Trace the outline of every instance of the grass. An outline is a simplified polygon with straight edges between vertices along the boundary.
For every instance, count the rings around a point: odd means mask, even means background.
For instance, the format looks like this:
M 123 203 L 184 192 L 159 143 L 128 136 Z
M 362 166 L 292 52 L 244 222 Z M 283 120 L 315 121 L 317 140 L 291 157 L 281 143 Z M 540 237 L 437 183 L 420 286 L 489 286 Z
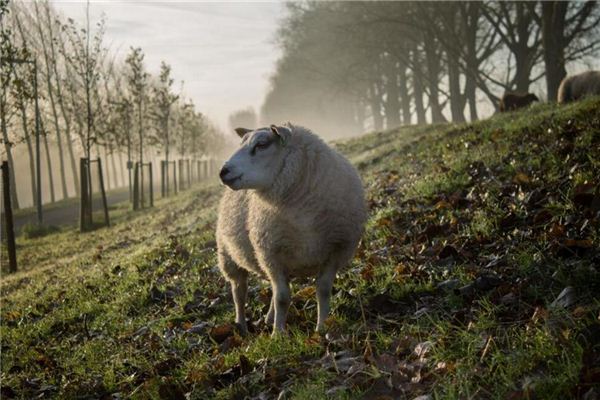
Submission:
M 580 398 L 595 386 L 600 372 L 600 297 L 599 248 L 600 98 L 562 107 L 541 105 L 470 124 L 409 127 L 374 133 L 334 144 L 359 168 L 366 186 L 370 215 L 364 239 L 351 265 L 336 279 L 327 336 L 315 336 L 316 306 L 310 282 L 294 282 L 288 336 L 270 339 L 269 328 L 259 321 L 267 310 L 270 290 L 264 282 L 251 280 L 247 317 L 253 322 L 250 335 L 243 338 L 235 332 L 229 288 L 216 267 L 214 234 L 215 206 L 221 189 L 214 185 L 200 187 L 173 198 L 158 201 L 155 209 L 134 213 L 119 207 L 111 215 L 113 226 L 82 235 L 70 228 L 39 238 L 17 238 L 20 273 L 1 277 L 2 397 L 11 398 L 53 397 L 58 398 L 248 398 L 413 398 L 426 393 L 438 399 L 542 399 Z M 551 304 L 566 287 L 575 295 L 565 307 Z
M 32 239 L 41 237 L 58 232 L 60 229 L 59 227 L 52 225 L 25 224 L 22 228 L 21 232 L 24 237 L 28 239 Z
M 64 199 L 61 199 L 54 202 L 47 203 L 43 203 L 43 207 L 45 211 L 48 211 L 57 208 L 62 208 L 68 206 L 75 207 L 79 207 L 79 203 L 80 201 L 79 197 L 75 196 Z M 15 217 L 23 217 L 33 215 L 35 215 L 37 211 L 35 206 L 31 206 L 12 211 Z M 128 191 L 128 187 L 123 187 L 114 189 L 108 190 L 106 193 L 108 197 L 112 194 L 121 193 Z M 94 201 L 101 199 L 101 195 L 99 192 L 95 192 L 92 197 Z

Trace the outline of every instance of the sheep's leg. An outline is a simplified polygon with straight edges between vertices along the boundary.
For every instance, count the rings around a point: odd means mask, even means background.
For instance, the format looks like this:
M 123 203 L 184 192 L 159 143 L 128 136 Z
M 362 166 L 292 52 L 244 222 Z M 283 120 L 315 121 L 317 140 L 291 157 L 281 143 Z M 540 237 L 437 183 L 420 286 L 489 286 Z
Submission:
M 245 314 L 245 306 L 247 295 L 247 283 L 248 273 L 244 270 L 240 270 L 238 276 L 234 279 L 230 281 L 231 285 L 233 298 L 235 306 L 236 322 L 240 330 L 241 334 L 245 335 L 247 332 L 247 326 Z
M 272 337 L 284 331 L 288 311 L 291 301 L 291 296 L 288 279 L 283 274 L 277 273 L 271 277 L 271 281 L 273 292 L 274 320 Z
M 247 294 L 247 286 L 248 272 L 237 265 L 223 248 L 219 248 L 218 257 L 219 267 L 230 284 L 235 307 L 236 319 L 236 323 L 239 327 L 241 335 L 247 333 L 247 328 L 245 316 L 245 306 Z
M 325 320 L 327 319 L 330 309 L 330 301 L 332 288 L 336 273 L 336 268 L 329 266 L 321 271 L 316 280 L 316 291 L 318 315 L 316 330 L 318 332 L 323 332 L 325 329 Z
M 265 318 L 265 323 L 268 325 L 272 325 L 274 321 L 274 315 L 275 311 L 274 302 L 274 297 L 276 296 L 272 296 L 271 299 L 269 309 L 267 314 Z

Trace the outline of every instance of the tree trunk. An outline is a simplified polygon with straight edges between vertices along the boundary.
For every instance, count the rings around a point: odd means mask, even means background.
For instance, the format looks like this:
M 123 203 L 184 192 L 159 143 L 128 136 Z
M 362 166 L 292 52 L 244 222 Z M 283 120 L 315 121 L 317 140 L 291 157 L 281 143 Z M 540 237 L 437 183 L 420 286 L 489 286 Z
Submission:
M 407 68 L 405 63 L 401 61 L 399 67 L 399 73 L 398 77 L 399 81 L 399 91 L 402 113 L 402 123 L 405 125 L 411 125 L 411 114 L 410 99 L 408 89 L 407 74 L 406 72 Z
M 358 128 L 361 133 L 364 132 L 365 109 L 365 107 L 362 101 L 358 100 L 354 102 L 355 117 L 356 123 Z
M 35 207 L 37 198 L 36 193 L 36 186 L 35 163 L 33 149 L 31 141 L 27 119 L 26 109 L 24 101 L 21 97 L 19 100 L 19 108 L 21 112 L 22 125 L 28 151 L 30 172 L 31 176 L 31 185 L 33 204 Z
M 79 196 L 80 192 L 78 170 L 73 149 L 73 140 L 71 134 L 72 123 L 71 118 L 68 114 L 65 105 L 65 100 L 63 96 L 58 74 L 56 69 L 57 67 L 55 61 L 54 66 L 57 83 L 56 87 L 58 100 L 61 111 L 65 124 L 65 137 L 73 178 L 73 182 L 75 189 L 75 195 Z M 65 62 L 65 72 L 67 81 L 71 78 L 68 62 Z M 55 54 L 54 41 L 50 41 L 53 58 L 56 59 Z M 61 45 L 64 52 L 64 44 L 61 37 Z
M 413 95 L 415 102 L 415 109 L 417 116 L 417 124 L 427 124 L 426 118 L 425 109 L 423 102 L 423 75 L 421 67 L 420 69 L 421 62 L 418 51 L 416 45 L 411 52 L 411 58 L 413 78 Z
M 467 70 L 465 76 L 465 94 L 469 109 L 470 120 L 474 121 L 478 120 L 477 103 L 476 93 L 477 85 L 477 76 L 476 76 L 478 68 L 477 65 L 477 61 L 474 57 L 474 53 L 471 53 L 466 61 L 467 65 Z
M 466 40 L 466 59 L 465 84 L 464 95 L 469 107 L 470 120 L 474 121 L 478 120 L 476 92 L 477 87 L 476 76 L 479 70 L 479 62 L 477 56 L 477 28 L 480 15 L 480 10 L 481 4 L 474 2 L 465 4 L 466 9 L 463 14 L 463 29 Z
M 386 88 L 386 100 L 384 104 L 386 123 L 386 128 L 389 129 L 394 128 L 400 125 L 400 106 L 399 99 L 398 76 L 395 60 L 388 56 L 384 58 L 383 62 L 385 66 Z
M 27 119 L 27 112 L 24 97 L 25 93 L 20 93 L 18 96 L 18 104 L 21 114 L 23 131 L 28 150 L 30 171 L 31 175 L 31 184 L 33 205 L 37 206 L 36 172 L 36 168 L 33 151 Z M 18 17 L 15 17 L 18 29 L 23 43 L 26 43 L 26 38 L 23 32 L 22 26 Z M 18 77 L 17 72 L 13 68 L 13 73 L 16 80 Z
M 474 121 L 478 120 L 477 104 L 476 93 L 476 83 L 470 74 L 466 76 L 465 95 L 466 95 L 469 109 L 470 121 Z
M 66 126 L 65 131 L 66 145 L 67 149 L 73 177 L 73 181 L 75 190 L 75 196 L 79 196 L 80 191 L 79 182 L 78 170 L 76 166 L 76 163 L 73 148 L 73 140 L 70 131 L 71 126 L 70 124 Z
M 8 130 L 6 120 L 6 116 L 5 103 L 3 99 L 0 103 L 0 122 L 1 126 L 3 143 L 6 154 L 9 167 L 10 177 L 10 184 L 11 202 L 14 209 L 19 209 L 18 197 L 16 189 L 15 171 L 13 158 L 12 153 L 12 145 L 9 139 L 8 134 Z M 2 90 L 4 91 L 4 87 Z
M 450 96 L 450 108 L 453 122 L 465 122 L 464 113 L 464 107 L 463 96 L 460 85 L 460 73 L 458 56 L 452 51 L 448 51 L 447 53 L 448 72 L 448 76 Z
M 42 123 L 42 128 L 44 145 L 47 164 L 48 175 L 49 181 L 49 186 L 51 203 L 54 203 L 56 201 L 55 197 L 53 179 L 53 172 L 51 158 L 48 143 L 47 134 L 44 129 Z
M 143 154 L 143 133 L 142 106 L 143 108 L 142 100 L 140 100 L 138 106 L 138 113 L 139 142 L 140 140 L 139 147 L 140 173 L 140 204 L 143 209 L 144 206 L 144 177 Z
M 546 70 L 547 96 L 549 101 L 556 101 L 559 86 L 562 80 L 566 75 L 564 52 L 564 28 L 568 2 L 558 1 L 550 1 L 546 2 L 542 2 L 542 40 L 544 48 L 544 59 Z
M 374 82 L 371 88 L 369 98 L 370 106 L 373 119 L 374 129 L 375 131 L 379 131 L 383 129 L 383 117 L 381 113 L 381 102 L 377 83 Z
M 126 182 L 125 172 L 127 168 L 123 166 L 126 165 L 123 161 L 123 155 L 121 151 L 119 151 L 118 154 L 120 171 L 121 173 L 121 187 L 126 185 L 125 181 Z
M 106 185 L 106 189 L 110 190 L 112 188 L 109 167 L 109 161 L 108 146 L 104 144 L 104 155 L 105 159 Z M 98 151 L 99 153 L 99 148 Z
M 170 142 L 168 118 L 167 117 L 165 128 L 165 136 L 166 140 L 165 147 L 165 173 L 164 171 L 165 177 L 165 192 L 168 197 L 169 193 L 169 158 Z
M 431 118 L 433 123 L 447 122 L 447 121 L 442 112 L 442 108 L 439 101 L 439 86 L 438 88 L 440 71 L 440 53 L 436 49 L 437 46 L 434 38 L 431 33 L 427 32 L 425 34 L 424 46 L 427 68 L 427 75 L 429 90 L 429 101 L 431 108 Z
M 530 69 L 527 68 L 528 60 L 528 56 L 526 48 L 523 48 L 523 46 L 519 46 L 514 53 L 515 59 L 515 86 L 516 92 L 522 93 L 526 93 L 529 91 L 530 77 Z
M 42 20 L 39 12 L 38 3 L 34 1 L 34 6 L 36 15 L 36 19 L 35 23 L 37 27 L 42 47 L 46 69 L 46 77 L 48 96 L 49 96 L 57 142 L 59 158 L 60 172 L 61 186 L 63 198 L 68 198 L 68 193 L 65 175 L 64 157 L 63 153 L 62 138 L 60 130 L 58 114 L 52 86 L 52 72 L 57 69 L 51 69 L 51 63 L 56 61 L 50 59 L 45 39 L 45 35 L 42 29 Z M 52 34 L 50 31 L 50 40 L 52 40 Z M 54 196 L 52 196 L 52 202 L 54 202 Z M 45 138 L 46 144 L 47 146 L 47 138 Z M 52 194 L 55 189 L 52 188 Z M 49 7 L 47 3 L 45 7 Z
M 113 188 L 119 188 L 117 171 L 115 160 L 114 150 L 113 146 L 109 146 L 109 150 L 110 162 L 113 174 L 112 183 L 113 181 Z M 108 157 L 107 159 L 107 176 L 108 174 Z
M 131 153 L 132 151 L 131 136 L 130 138 L 131 127 L 129 123 L 129 118 L 127 118 L 127 164 L 128 182 L 130 199 L 130 203 L 134 201 L 132 175 L 133 171 L 132 170 L 133 166 L 132 161 L 132 157 Z

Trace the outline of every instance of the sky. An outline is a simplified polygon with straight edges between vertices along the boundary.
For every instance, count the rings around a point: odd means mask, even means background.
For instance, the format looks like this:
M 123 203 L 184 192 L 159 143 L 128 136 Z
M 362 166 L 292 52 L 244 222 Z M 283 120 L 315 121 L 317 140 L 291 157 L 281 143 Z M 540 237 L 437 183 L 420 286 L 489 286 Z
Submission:
M 175 87 L 179 90 L 180 82 L 184 81 L 184 94 L 193 100 L 198 110 L 205 114 L 223 130 L 229 130 L 228 117 L 233 111 L 251 106 L 258 112 L 269 87 L 269 78 L 273 71 L 280 52 L 275 43 L 276 30 L 284 11 L 284 4 L 280 2 L 184 1 L 140 1 L 106 0 L 90 2 L 90 20 L 92 25 L 104 14 L 106 18 L 105 42 L 123 61 L 131 46 L 141 47 L 145 55 L 146 69 L 157 76 L 162 59 L 172 66 L 172 74 L 176 81 Z M 50 0 L 57 11 L 85 26 L 86 1 Z

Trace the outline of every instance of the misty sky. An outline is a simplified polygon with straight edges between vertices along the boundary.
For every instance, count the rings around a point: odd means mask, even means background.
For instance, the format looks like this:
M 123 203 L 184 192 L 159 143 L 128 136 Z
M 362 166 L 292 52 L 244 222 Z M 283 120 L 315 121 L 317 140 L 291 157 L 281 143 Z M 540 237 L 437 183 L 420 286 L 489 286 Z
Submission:
M 258 112 L 268 88 L 268 79 L 280 54 L 274 43 L 274 37 L 279 21 L 282 17 L 284 6 L 281 2 L 181 1 L 132 1 L 113 0 L 109 1 L 91 1 L 90 18 L 92 23 L 98 21 L 103 12 L 106 17 L 106 28 L 105 43 L 123 59 L 131 46 L 140 46 L 144 50 L 147 69 L 157 76 L 161 59 L 171 64 L 177 89 L 181 80 L 185 81 L 184 92 L 195 101 L 198 110 L 206 114 L 224 130 L 230 129 L 227 122 L 228 115 L 234 110 L 251 106 Z M 85 26 L 86 1 L 50 0 L 58 12 L 76 20 L 81 26 Z

